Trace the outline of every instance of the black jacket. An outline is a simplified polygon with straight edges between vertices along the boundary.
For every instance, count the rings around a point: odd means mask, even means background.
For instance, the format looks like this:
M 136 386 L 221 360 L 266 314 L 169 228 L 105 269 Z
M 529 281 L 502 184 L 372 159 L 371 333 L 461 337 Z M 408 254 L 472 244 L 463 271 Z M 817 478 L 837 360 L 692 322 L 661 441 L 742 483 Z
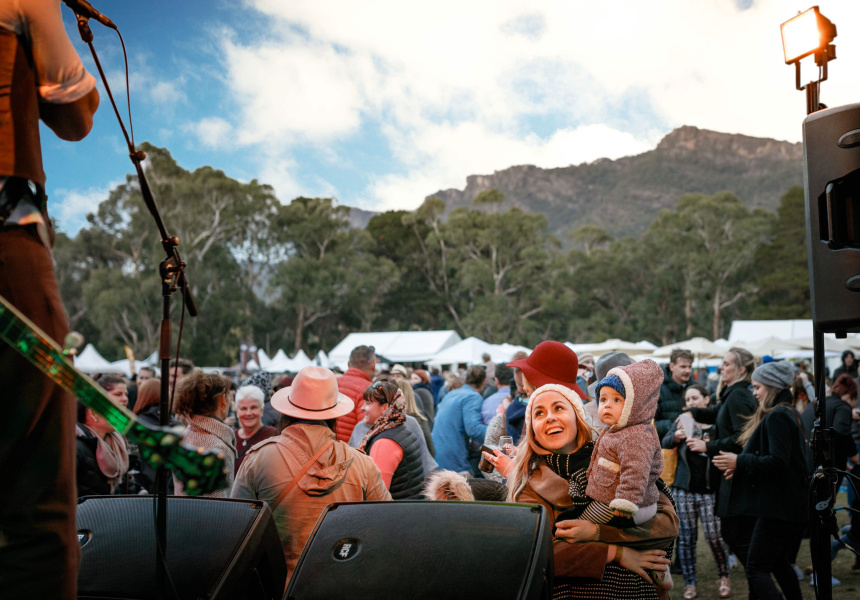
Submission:
M 711 432 L 711 438 L 706 444 L 708 456 L 713 457 L 721 451 L 740 454 L 743 449 L 736 441 L 748 417 L 756 412 L 758 405 L 749 388 L 749 382 L 743 381 L 733 384 L 723 389 L 716 405 L 705 408 L 694 408 L 690 410 L 694 419 L 702 423 L 711 423 L 716 424 L 716 430 Z M 717 516 L 726 517 L 738 514 L 731 512 L 728 501 L 732 483 L 721 476 L 717 499 Z
M 667 365 L 664 369 L 664 381 L 661 386 L 659 398 L 655 416 L 655 424 L 659 438 L 662 439 L 671 428 L 675 420 L 680 414 L 685 404 L 684 395 L 687 385 L 681 385 L 674 381 Z
M 85 427 L 81 427 L 83 434 L 76 437 L 76 463 L 77 493 L 78 497 L 97 495 L 109 495 L 111 492 L 109 480 L 101 471 L 97 462 L 96 453 L 98 445 L 98 438 Z
M 808 471 L 807 452 L 797 411 L 790 405 L 791 395 L 784 389 L 780 396 L 785 401 L 768 413 L 753 433 L 737 460 L 737 465 L 731 482 L 728 506 L 729 513 L 800 523 L 807 519 Z
M 417 436 L 403 425 L 399 425 L 381 432 L 370 439 L 366 446 L 366 451 L 369 456 L 372 445 L 378 440 L 385 438 L 391 439 L 399 445 L 403 451 L 403 456 L 392 477 L 389 490 L 393 500 L 408 499 L 417 499 L 421 497 L 424 480 L 424 472 L 421 457 L 420 441 Z
M 707 453 L 713 457 L 721 451 L 739 453 L 743 450 L 737 442 L 737 438 L 750 415 L 754 414 L 757 409 L 758 405 L 749 388 L 749 382 L 744 382 L 735 383 L 723 389 L 716 405 L 705 408 L 690 408 L 691 414 L 696 421 L 709 424 L 716 424 L 716 431 L 712 432 L 710 441 L 707 442 Z
M 858 365 L 856 359 L 850 368 L 846 366 L 846 362 L 845 360 L 848 355 L 854 357 L 854 353 L 850 350 L 845 350 L 842 354 L 840 367 L 835 370 L 832 377 L 832 381 L 836 381 L 839 376 L 844 373 L 848 373 L 852 377 L 857 378 L 858 374 Z
M 662 439 L 661 446 L 666 449 L 678 448 L 678 461 L 672 486 L 690 492 L 691 469 L 702 469 L 704 473 L 704 478 L 710 493 L 716 493 L 722 474 L 713 464 L 710 456 L 703 457 L 696 453 L 690 451 L 685 441 L 678 443 L 674 441 L 675 430 L 681 425 L 675 421 L 670 429 Z

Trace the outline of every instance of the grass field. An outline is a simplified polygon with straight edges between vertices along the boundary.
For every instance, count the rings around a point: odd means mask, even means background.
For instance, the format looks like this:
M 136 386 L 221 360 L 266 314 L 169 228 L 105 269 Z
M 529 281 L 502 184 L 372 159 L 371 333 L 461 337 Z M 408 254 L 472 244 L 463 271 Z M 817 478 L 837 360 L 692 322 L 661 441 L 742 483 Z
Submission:
M 841 585 L 833 588 L 833 600 L 858 600 L 860 596 L 860 570 L 851 571 L 855 558 L 848 550 L 842 549 L 832 565 L 833 576 L 841 581 Z M 713 557 L 705 541 L 700 526 L 697 547 L 697 584 L 698 598 L 702 600 L 718 600 L 717 577 Z M 748 589 L 742 566 L 731 571 L 732 599 L 744 599 L 748 597 Z M 798 566 L 802 568 L 811 565 L 810 553 L 808 540 L 804 540 L 798 556 Z M 673 574 L 675 587 L 670 593 L 672 600 L 681 600 L 683 596 L 683 575 Z M 808 576 L 800 585 L 804 600 L 815 600 L 814 588 L 810 585 Z M 847 511 L 838 511 L 838 518 L 840 527 L 848 521 Z M 845 493 L 838 495 L 837 506 L 846 506 Z

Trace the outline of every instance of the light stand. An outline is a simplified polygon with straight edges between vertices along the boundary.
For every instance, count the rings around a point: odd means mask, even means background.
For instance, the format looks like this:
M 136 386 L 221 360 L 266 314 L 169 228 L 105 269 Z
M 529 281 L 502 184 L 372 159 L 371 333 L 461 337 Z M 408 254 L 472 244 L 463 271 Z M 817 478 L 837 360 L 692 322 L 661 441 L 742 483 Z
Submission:
M 160 405 L 160 425 L 165 428 L 169 423 L 169 369 L 171 340 L 170 297 L 177 289 L 181 289 L 185 306 L 192 317 L 197 316 L 198 312 L 185 276 L 185 264 L 181 259 L 177 249 L 179 239 L 168 234 L 154 200 L 141 164 L 145 157 L 145 152 L 136 150 L 124 125 L 93 44 L 93 35 L 88 23 L 89 16 L 76 12 L 78 27 L 82 40 L 88 45 L 126 141 L 130 158 L 135 168 L 144 202 L 155 220 L 166 256 L 159 266 L 159 271 L 162 282 L 163 312 L 159 351 L 162 371 Z M 168 471 L 163 465 L 158 467 L 156 475 L 155 511 L 156 533 L 156 574 L 157 598 L 168 598 L 168 574 L 166 568 L 167 491 Z
M 832 567 L 830 557 L 830 536 L 839 534 L 834 509 L 837 477 L 834 473 L 834 457 L 835 431 L 826 427 L 826 397 L 825 393 L 824 332 L 832 329 L 814 319 L 814 346 L 813 365 L 815 376 L 815 421 L 811 443 L 816 467 L 810 484 L 809 513 L 811 531 L 810 546 L 814 570 L 816 597 L 828 600 L 832 599 Z M 786 64 L 795 64 L 796 90 L 806 91 L 806 108 L 807 116 L 826 107 L 820 103 L 820 83 L 828 78 L 828 62 L 836 58 L 835 47 L 831 42 L 836 36 L 836 27 L 820 13 L 816 6 L 783 23 L 781 29 Z M 818 79 L 801 86 L 801 59 L 812 54 L 819 71 Z M 807 178 L 806 184 L 807 216 L 812 208 L 813 195 Z M 837 336 L 845 337 L 845 331 L 836 329 Z M 814 289 L 814 279 L 810 276 L 810 285 Z M 810 245 L 808 252 L 814 252 Z M 804 139 L 806 159 L 806 139 Z M 807 220 L 807 229 L 811 226 Z M 813 298 L 816 292 L 812 289 Z

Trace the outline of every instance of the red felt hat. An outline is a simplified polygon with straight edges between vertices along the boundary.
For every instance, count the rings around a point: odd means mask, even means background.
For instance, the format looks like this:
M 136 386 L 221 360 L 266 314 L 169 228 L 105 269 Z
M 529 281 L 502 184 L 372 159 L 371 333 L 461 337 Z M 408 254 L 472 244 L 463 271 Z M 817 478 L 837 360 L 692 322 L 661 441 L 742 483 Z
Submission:
M 582 399 L 588 398 L 585 392 L 577 385 L 576 381 L 578 370 L 578 360 L 575 352 L 562 343 L 554 341 L 545 341 L 536 346 L 527 358 L 508 363 L 509 367 L 519 368 L 533 386 L 537 388 L 547 384 L 555 384 L 564 386 L 572 390 Z

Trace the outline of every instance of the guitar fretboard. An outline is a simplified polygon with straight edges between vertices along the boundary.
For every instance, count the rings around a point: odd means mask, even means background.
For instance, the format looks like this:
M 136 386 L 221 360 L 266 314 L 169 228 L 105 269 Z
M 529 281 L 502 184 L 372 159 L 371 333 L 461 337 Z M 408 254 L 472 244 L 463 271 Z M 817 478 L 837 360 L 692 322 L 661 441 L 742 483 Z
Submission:
M 36 333 L 37 328 L 30 323 L 24 324 L 20 316 L 13 313 L 6 300 L 0 297 L 0 338 L 15 349 L 56 383 L 73 394 L 86 406 L 103 415 L 116 430 L 125 436 L 134 421 L 134 415 L 124 407 L 115 403 L 92 379 L 74 370 L 70 361 L 56 345 L 54 341 Z

